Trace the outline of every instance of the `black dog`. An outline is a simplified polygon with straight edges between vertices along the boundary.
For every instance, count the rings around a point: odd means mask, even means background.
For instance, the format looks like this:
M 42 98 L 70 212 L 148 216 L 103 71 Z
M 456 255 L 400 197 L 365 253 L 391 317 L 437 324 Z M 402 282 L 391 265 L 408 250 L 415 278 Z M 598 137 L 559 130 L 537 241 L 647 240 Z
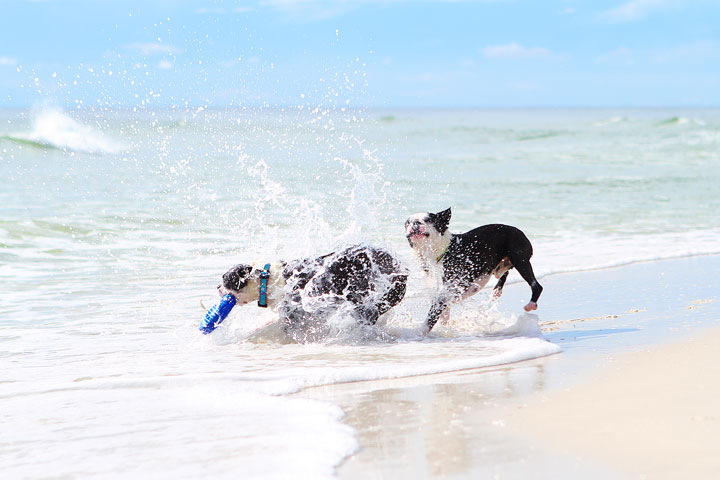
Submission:
M 443 290 L 433 303 L 426 321 L 426 327 L 429 332 L 440 318 L 447 319 L 449 315 L 449 302 L 463 300 L 473 295 L 486 285 L 492 275 L 499 279 L 493 293 L 496 298 L 500 296 L 510 269 L 515 268 L 531 287 L 532 295 L 530 302 L 524 307 L 525 311 L 537 310 L 537 301 L 543 289 L 535 278 L 530 261 L 533 252 L 531 243 L 522 231 L 514 227 L 500 224 L 485 225 L 461 234 L 452 234 L 448 232 L 451 208 L 438 213 L 419 213 L 412 216 L 405 222 L 406 236 L 410 245 L 420 258 L 426 271 L 434 264 L 442 266 L 443 282 Z
M 378 318 L 400 302 L 404 297 L 406 291 L 407 273 L 390 253 L 380 249 L 367 246 L 355 246 L 319 257 L 286 262 L 271 263 L 267 277 L 267 306 L 277 311 L 283 323 L 283 329 L 297 340 L 319 337 L 318 330 L 325 329 L 324 320 L 341 309 L 355 318 L 358 323 L 374 325 Z M 240 306 L 259 299 L 260 280 L 264 270 L 248 265 L 236 265 L 223 275 L 222 283 L 218 287 L 219 295 L 232 294 Z

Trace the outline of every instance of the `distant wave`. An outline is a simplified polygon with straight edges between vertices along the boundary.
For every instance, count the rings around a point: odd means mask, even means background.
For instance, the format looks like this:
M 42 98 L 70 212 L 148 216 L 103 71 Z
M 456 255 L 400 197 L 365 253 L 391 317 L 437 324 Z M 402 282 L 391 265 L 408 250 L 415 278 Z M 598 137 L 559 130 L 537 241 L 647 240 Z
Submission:
M 632 119 L 626 116 L 614 116 L 609 118 L 595 122 L 592 126 L 601 127 L 624 123 L 629 123 L 633 121 Z
M 561 132 L 553 131 L 545 132 L 535 134 L 531 134 L 518 137 L 516 141 L 529 141 L 538 140 L 556 137 L 561 135 Z
M 33 121 L 32 129 L 28 133 L 22 132 L 0 136 L 0 140 L 5 140 L 33 147 L 40 148 L 91 153 L 116 153 L 123 150 L 122 146 L 90 127 L 77 122 L 60 109 L 45 109 L 38 112 Z
M 37 140 L 32 140 L 26 137 L 21 134 L 15 135 L 4 135 L 0 136 L 0 140 L 5 140 L 24 145 L 39 148 L 53 149 L 62 150 L 62 149 L 56 146 Z
M 703 126 L 707 124 L 699 119 L 683 117 L 675 116 L 668 119 L 662 121 L 658 124 L 662 126 L 669 125 L 680 125 L 693 124 Z

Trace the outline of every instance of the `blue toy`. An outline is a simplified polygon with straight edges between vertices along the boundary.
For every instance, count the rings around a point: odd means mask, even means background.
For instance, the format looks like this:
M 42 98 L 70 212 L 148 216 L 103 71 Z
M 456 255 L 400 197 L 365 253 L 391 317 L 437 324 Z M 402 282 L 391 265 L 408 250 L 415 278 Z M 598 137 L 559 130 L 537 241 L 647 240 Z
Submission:
M 227 294 L 221 298 L 220 302 L 209 309 L 200 325 L 198 329 L 204 334 L 208 334 L 215 330 L 220 323 L 226 318 L 236 303 L 236 299 L 232 294 Z

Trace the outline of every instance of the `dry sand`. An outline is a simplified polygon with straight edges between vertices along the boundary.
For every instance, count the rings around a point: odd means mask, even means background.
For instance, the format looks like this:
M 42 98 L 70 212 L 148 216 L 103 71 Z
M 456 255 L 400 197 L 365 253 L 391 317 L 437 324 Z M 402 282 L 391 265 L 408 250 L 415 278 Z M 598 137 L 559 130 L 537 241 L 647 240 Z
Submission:
M 691 340 L 621 356 L 610 367 L 578 386 L 542 397 L 535 396 L 528 400 L 527 405 L 507 415 L 507 424 L 510 429 L 532 435 L 545 444 L 566 453 L 591 457 L 633 473 L 637 478 L 656 479 L 720 479 L 720 328 L 700 333 Z

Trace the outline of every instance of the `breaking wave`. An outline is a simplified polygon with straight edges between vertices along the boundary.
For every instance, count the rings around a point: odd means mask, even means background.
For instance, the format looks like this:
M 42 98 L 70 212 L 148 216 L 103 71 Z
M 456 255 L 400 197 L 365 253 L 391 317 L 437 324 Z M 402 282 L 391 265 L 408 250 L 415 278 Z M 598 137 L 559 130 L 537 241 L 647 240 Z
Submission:
M 117 153 L 123 150 L 122 146 L 114 140 L 108 138 L 101 132 L 86 125 L 81 124 L 59 109 L 43 109 L 36 113 L 30 131 L 5 135 L 0 138 L 6 140 L 31 147 L 98 154 L 99 153 Z

